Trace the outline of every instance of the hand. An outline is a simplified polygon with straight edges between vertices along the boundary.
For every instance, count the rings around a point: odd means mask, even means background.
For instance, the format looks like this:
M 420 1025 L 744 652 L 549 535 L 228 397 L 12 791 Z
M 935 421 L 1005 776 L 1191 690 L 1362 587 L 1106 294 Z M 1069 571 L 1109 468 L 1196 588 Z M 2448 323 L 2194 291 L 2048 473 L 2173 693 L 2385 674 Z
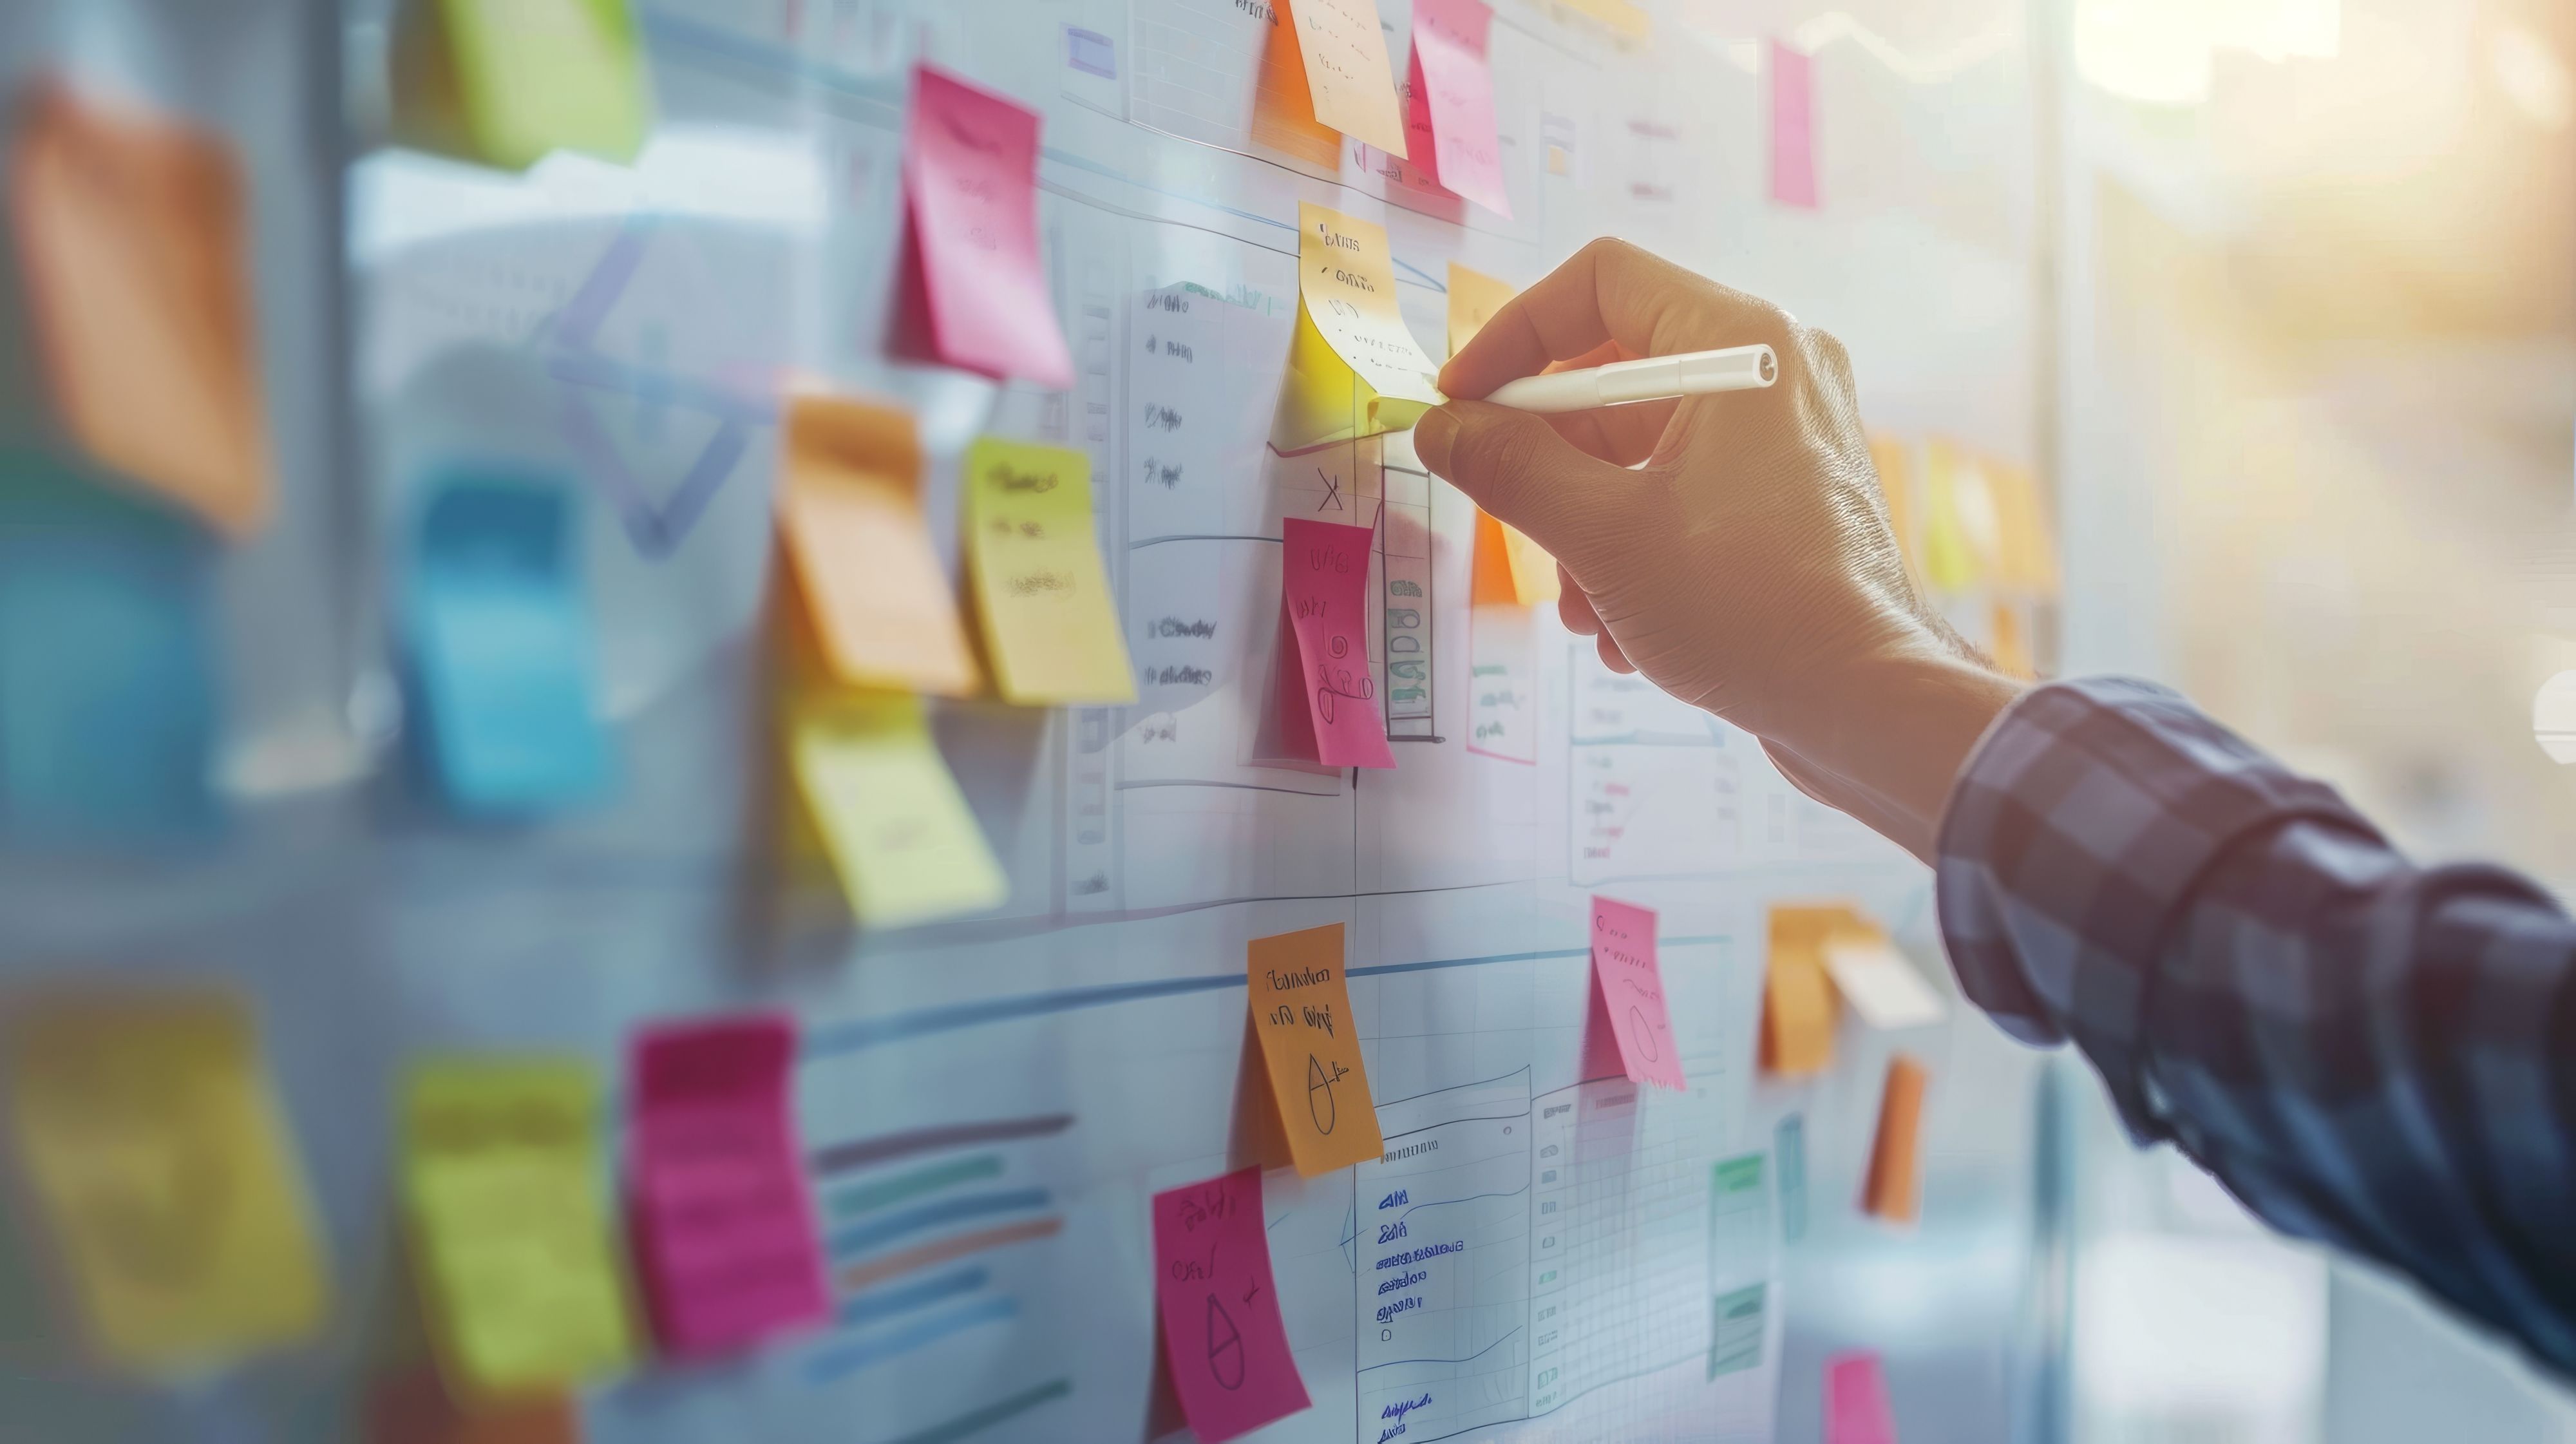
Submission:
M 1500 310 L 1440 374 L 1450 403 L 1423 416 L 1414 440 L 1425 465 L 1555 554 L 1564 577 L 1560 613 L 1570 630 L 1595 637 L 1603 659 L 1754 734 L 1800 787 L 1926 856 L 1951 780 L 1986 723 L 2016 692 L 1923 604 L 1906 573 L 1860 423 L 1849 361 L 1840 343 L 1767 303 L 1712 282 L 1621 241 L 1596 240 Z M 1772 389 L 1542 417 L 1474 401 L 1505 382 L 1545 368 L 1766 342 L 1782 363 Z

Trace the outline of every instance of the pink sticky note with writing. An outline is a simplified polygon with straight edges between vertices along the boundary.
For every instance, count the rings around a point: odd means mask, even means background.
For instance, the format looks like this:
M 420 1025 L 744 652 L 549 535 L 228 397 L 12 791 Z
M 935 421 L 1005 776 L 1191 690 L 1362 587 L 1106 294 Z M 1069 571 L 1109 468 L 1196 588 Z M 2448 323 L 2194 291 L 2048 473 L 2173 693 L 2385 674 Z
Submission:
M 658 1027 L 640 1036 L 632 1054 L 632 1135 L 628 1158 L 628 1202 L 639 1273 L 655 1334 L 667 1354 L 690 1358 L 730 1352 L 830 1316 L 830 1296 L 791 1111 L 790 1074 L 795 1048 L 795 1025 L 783 1016 L 765 1015 Z
M 1826 1363 L 1824 1444 L 1896 1444 L 1896 1432 L 1879 1356 L 1871 1352 L 1857 1351 L 1832 1355 Z
M 1408 91 L 1408 148 L 1416 163 L 1429 170 L 1439 185 L 1508 219 L 1511 213 L 1502 171 L 1488 42 L 1492 12 L 1481 0 L 1415 0 Z
M 1152 1199 L 1157 1301 L 1170 1376 L 1191 1430 L 1205 1444 L 1218 1444 L 1310 1405 L 1289 1346 L 1275 1291 L 1263 1211 L 1260 1169 L 1246 1168 L 1218 1178 L 1158 1193 Z
M 1591 952 L 1596 988 L 1618 1046 L 1626 1075 L 1632 1081 L 1680 1090 L 1687 1087 L 1669 1014 L 1657 950 L 1657 917 L 1651 910 L 1596 896 L 1592 901 Z
M 1774 39 L 1770 47 L 1771 91 L 1771 195 L 1780 204 L 1810 209 L 1819 208 L 1813 133 L 1813 58 Z
M 999 378 L 1018 377 L 1058 391 L 1073 385 L 1070 354 L 1048 291 L 1039 251 L 1035 209 L 1039 116 L 1019 105 L 926 65 L 916 66 L 903 166 L 914 256 L 918 261 L 935 351 L 942 361 Z
M 1365 645 L 1367 580 L 1373 528 L 1289 518 L 1284 521 L 1283 590 L 1279 675 L 1282 743 L 1287 755 L 1331 767 L 1390 768 L 1394 766 Z

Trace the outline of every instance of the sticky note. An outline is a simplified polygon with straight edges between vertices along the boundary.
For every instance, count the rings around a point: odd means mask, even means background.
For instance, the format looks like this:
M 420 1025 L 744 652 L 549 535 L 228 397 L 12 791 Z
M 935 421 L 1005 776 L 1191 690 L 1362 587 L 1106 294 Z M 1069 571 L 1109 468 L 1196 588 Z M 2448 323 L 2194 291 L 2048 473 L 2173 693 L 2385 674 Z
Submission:
M 1478 508 L 1470 597 L 1473 605 L 1535 606 L 1556 601 L 1562 592 L 1554 557 L 1519 531 Z
M 1873 1352 L 1853 1351 L 1830 1355 L 1825 1366 L 1825 1397 L 1824 1444 L 1897 1444 L 1893 1417 L 1879 1356 Z
M 915 67 L 904 162 L 913 252 L 918 261 L 936 351 L 941 361 L 997 378 L 1018 378 L 1061 392 L 1074 385 L 1070 354 L 1049 293 L 1037 237 L 1035 191 L 1040 119 L 1035 112 L 928 65 Z
M 1268 0 L 1271 19 L 1263 46 L 1249 131 L 1252 141 L 1282 152 L 1327 175 L 1338 175 L 1344 141 L 1340 132 L 1316 120 L 1289 0 Z
M 560 148 L 626 162 L 638 153 L 651 126 L 652 106 L 644 44 L 626 0 L 411 0 L 398 19 L 392 70 L 396 135 L 406 142 L 515 170 L 525 168 Z
M 1289 1346 L 1274 1284 L 1258 1168 L 1246 1168 L 1215 1179 L 1157 1193 L 1152 1200 L 1156 1299 L 1169 1374 L 1191 1432 L 1198 1440 L 1218 1444 L 1310 1405 Z
M 1837 1013 L 1830 977 L 1824 965 L 1823 949 L 1827 938 L 1851 916 L 1845 908 L 1776 906 L 1770 909 L 1760 1052 L 1762 1066 L 1782 1076 L 1797 1077 L 1819 1073 L 1831 1064 Z
M 1398 158 L 1407 156 L 1407 143 L 1375 0 L 1295 0 L 1288 8 L 1289 22 L 1295 25 L 1313 113 L 1320 123 Z
M 572 478 L 471 470 L 434 480 L 418 521 L 405 607 L 414 673 L 427 727 L 426 753 L 450 806 L 466 814 L 514 816 L 596 801 L 612 785 L 611 743 L 598 713 L 595 634 L 579 561 L 582 543 Z
M 871 926 L 899 927 L 992 908 L 1008 899 L 1008 883 L 930 732 L 919 700 L 903 693 L 810 689 L 797 693 L 788 704 L 791 764 L 807 808 L 842 884 L 854 919 Z
M 1099 547 L 1087 454 L 1064 448 L 985 437 L 971 444 L 965 459 L 965 525 L 969 568 L 991 668 L 1002 696 L 1016 704 L 1131 703 L 1137 694 Z
M 698 1358 L 735 1351 L 829 1318 L 830 1297 L 791 1111 L 790 1073 L 797 1041 L 793 1022 L 782 1015 L 759 1015 L 650 1028 L 633 1048 L 627 1178 L 636 1262 L 654 1332 L 665 1354 Z
M 185 838 L 206 831 L 218 816 L 209 779 L 218 727 L 217 671 L 212 630 L 215 545 L 200 529 L 151 502 L 100 487 L 43 452 L 0 448 L 0 825 L 24 840 L 80 844 Z
M 1300 309 L 1271 442 L 1283 452 L 1408 427 L 1441 398 L 1433 384 L 1437 368 L 1422 350 L 1399 313 L 1391 254 L 1383 228 L 1310 203 L 1300 202 Z
M 1890 528 L 1910 575 L 1920 584 L 1925 575 L 1915 496 L 1911 444 L 1901 437 L 1875 432 L 1868 435 L 1868 445 L 1887 509 Z
M 1408 130 L 1411 160 L 1429 170 L 1441 187 L 1506 218 L 1512 214 L 1503 175 L 1488 46 L 1492 12 L 1481 0 L 1415 0 L 1412 23 L 1412 57 L 1409 69 Z
M 393 1377 L 369 1391 L 367 1444 L 579 1444 L 581 1433 L 578 1405 L 563 1393 L 497 1403 L 478 1402 L 471 1410 L 459 1406 L 434 1372 L 418 1370 Z
M 1900 1052 L 1889 1060 L 1863 1200 L 1866 1212 L 1888 1221 L 1911 1222 L 1917 1217 L 1919 1197 L 1919 1125 L 1928 1076 L 1922 1063 Z
M 935 549 L 919 497 L 920 454 L 913 418 L 902 410 L 826 395 L 791 396 L 785 408 L 779 522 L 785 553 L 809 622 L 833 676 L 850 685 L 965 696 L 982 683 L 956 608 L 954 591 Z
M 1283 752 L 1287 757 L 1333 767 L 1393 768 L 1394 764 L 1366 648 L 1366 589 L 1372 529 L 1289 517 L 1283 521 L 1283 595 L 1278 653 L 1278 689 Z
M 1558 0 L 1567 8 L 1587 16 L 1600 23 L 1620 38 L 1631 40 L 1643 40 L 1652 34 L 1652 18 L 1632 0 Z
M 1450 354 L 1455 356 L 1516 293 L 1510 284 L 1452 262 L 1447 267 L 1447 337 Z
M 1772 200 L 1782 205 L 1810 210 L 1819 208 L 1813 127 L 1813 58 L 1775 39 L 1770 46 L 1771 147 L 1770 178 Z
M 1626 1076 L 1632 1081 L 1679 1090 L 1687 1087 L 1669 1014 L 1657 949 L 1657 915 L 1651 910 L 1597 896 L 1592 899 L 1590 949 L 1595 984 L 1620 1053 Z
M 1247 949 L 1251 1017 L 1264 1057 L 1267 1079 L 1299 1174 L 1312 1177 L 1379 1155 L 1382 1140 L 1349 999 L 1344 960 L 1344 928 L 1336 924 L 1253 940 Z
M 1823 963 L 1841 996 L 1869 1027 L 1882 1030 L 1910 1028 L 1937 1021 L 1946 1011 L 1942 997 L 1885 935 L 1872 926 L 1862 933 L 1829 937 L 1822 946 Z
M 413 1258 L 443 1365 L 454 1393 L 473 1400 L 538 1396 L 614 1370 L 632 1353 L 630 1316 L 606 1203 L 600 1089 L 592 1067 L 579 1059 L 450 1057 L 416 1062 L 405 1081 L 402 1124 L 402 1188 Z
M 1928 581 L 1939 591 L 1957 593 L 1983 586 L 1993 577 L 2001 547 L 2001 523 L 1986 475 L 1971 456 L 1953 444 L 1937 438 L 1926 443 L 1924 459 L 1925 509 L 1923 541 L 1924 567 Z
M 1998 668 L 2009 676 L 2025 679 L 2035 678 L 2036 674 L 2018 606 L 1998 600 L 1990 609 L 1990 637 L 1988 651 Z
M 1988 460 L 1980 468 L 1986 477 L 1995 515 L 1996 545 L 1996 581 L 2002 586 L 2039 598 L 2055 598 L 2062 588 L 2054 538 L 2031 471 Z
M 305 1338 L 319 1325 L 325 1306 L 325 1265 L 297 1158 L 263 1066 L 254 1022 L 240 1001 L 220 994 L 174 992 L 147 996 L 82 995 L 38 1002 L 12 1018 L 8 1031 L 10 1114 L 25 1173 L 50 1222 L 91 1342 L 103 1359 L 136 1373 L 176 1372 L 245 1357 Z
M 39 81 L 22 101 L 10 168 L 8 209 L 23 272 L 23 295 L 36 352 L 59 423 L 78 447 L 101 464 L 196 511 L 231 537 L 244 537 L 261 526 L 272 506 L 271 456 L 256 348 L 257 324 L 248 283 L 246 198 L 239 162 L 221 141 L 178 122 L 85 99 L 60 82 Z

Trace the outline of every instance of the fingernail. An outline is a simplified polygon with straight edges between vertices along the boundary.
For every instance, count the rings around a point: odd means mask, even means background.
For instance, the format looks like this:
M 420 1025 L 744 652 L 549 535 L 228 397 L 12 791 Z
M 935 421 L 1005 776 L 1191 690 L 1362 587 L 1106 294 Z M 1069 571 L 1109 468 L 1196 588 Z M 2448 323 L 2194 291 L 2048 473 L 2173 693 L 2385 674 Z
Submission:
M 1446 479 L 1449 474 L 1450 453 L 1458 425 L 1456 417 L 1444 407 L 1435 407 L 1424 413 L 1415 426 L 1413 439 L 1417 456 L 1429 471 Z

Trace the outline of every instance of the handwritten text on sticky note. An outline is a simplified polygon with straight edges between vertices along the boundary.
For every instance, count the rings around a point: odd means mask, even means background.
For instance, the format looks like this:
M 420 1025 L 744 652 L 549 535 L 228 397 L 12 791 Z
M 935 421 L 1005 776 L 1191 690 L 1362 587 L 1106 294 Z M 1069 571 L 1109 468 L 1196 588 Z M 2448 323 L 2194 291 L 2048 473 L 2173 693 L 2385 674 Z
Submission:
M 1656 914 L 1650 910 L 1596 896 L 1592 901 L 1591 955 L 1596 983 L 1629 1079 L 1678 1090 L 1686 1087 L 1658 958 Z
M 1035 203 L 1039 116 L 1008 99 L 925 65 L 916 67 L 903 165 L 913 233 L 937 353 L 943 361 L 995 377 L 1018 377 L 1058 391 L 1073 387 L 1071 358 L 1049 294 L 1039 251 Z
M 1273 432 L 1273 445 L 1283 450 L 1408 427 L 1441 398 L 1433 383 L 1437 369 L 1415 339 L 1399 310 L 1391 253 L 1384 228 L 1311 203 L 1300 203 L 1300 312 Z
M 1263 1052 L 1268 1079 L 1298 1172 L 1311 1177 L 1378 1155 L 1382 1141 L 1351 1006 L 1344 962 L 1344 929 L 1339 923 L 1251 941 L 1247 954 L 1251 1017 Z
M 1135 701 L 1134 683 L 1098 544 L 1088 456 L 1078 450 L 985 437 L 971 445 L 965 457 L 965 530 L 977 606 L 997 683 L 1006 699 L 1020 704 L 1111 703 Z
M 1219 1178 L 1158 1193 L 1152 1200 L 1157 1303 L 1170 1375 L 1191 1430 L 1199 1440 L 1217 1444 L 1310 1405 L 1287 1340 L 1274 1285 L 1258 1168 L 1247 1168 Z
M 1284 522 L 1283 601 L 1279 678 L 1282 735 L 1288 754 L 1332 767 L 1390 768 L 1394 766 L 1365 643 L 1366 589 L 1372 529 L 1288 517 Z
M 1427 162 L 1440 186 L 1508 219 L 1511 211 L 1502 169 L 1491 69 L 1487 51 L 1492 12 L 1481 0 L 1414 0 L 1410 77 L 1409 132 L 1415 140 L 1410 157 L 1418 164 Z M 1429 147 L 1419 143 L 1428 134 Z
M 1313 112 L 1318 121 L 1398 158 L 1407 155 L 1407 143 L 1375 0 L 1294 0 L 1286 8 L 1297 31 Z

